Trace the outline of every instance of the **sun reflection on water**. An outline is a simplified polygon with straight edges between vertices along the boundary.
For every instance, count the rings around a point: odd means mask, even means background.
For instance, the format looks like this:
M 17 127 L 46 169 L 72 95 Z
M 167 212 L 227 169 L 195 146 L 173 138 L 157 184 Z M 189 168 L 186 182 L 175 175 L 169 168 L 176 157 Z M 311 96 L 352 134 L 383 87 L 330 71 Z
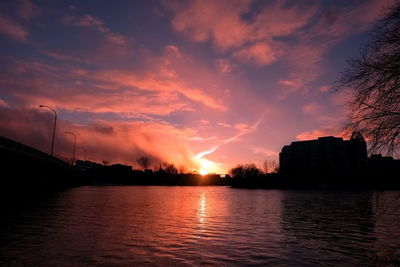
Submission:
M 204 223 L 207 215 L 206 212 L 206 199 L 205 192 L 202 192 L 200 199 L 199 206 L 199 213 L 198 218 L 199 216 L 199 221 L 200 223 Z

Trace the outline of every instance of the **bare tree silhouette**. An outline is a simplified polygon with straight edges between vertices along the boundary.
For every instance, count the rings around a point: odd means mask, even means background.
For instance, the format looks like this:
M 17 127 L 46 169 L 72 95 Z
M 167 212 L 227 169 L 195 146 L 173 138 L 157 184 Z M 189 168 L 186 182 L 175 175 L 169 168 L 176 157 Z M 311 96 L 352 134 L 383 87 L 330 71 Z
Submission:
M 162 164 L 166 173 L 171 174 L 178 174 L 178 170 L 175 166 L 175 165 L 171 163 L 171 164 L 167 162 L 163 162 L 163 164 Z
M 265 174 L 277 172 L 278 170 L 278 165 L 276 161 L 277 160 L 265 160 L 263 163 L 262 169 L 263 168 Z
M 343 72 L 337 84 L 337 89 L 341 90 L 350 88 L 352 93 L 351 99 L 349 103 L 351 113 L 349 122 L 346 126 L 346 129 L 352 131 L 360 131 L 369 142 L 371 152 L 387 154 L 397 154 L 400 144 L 400 1 L 397 1 L 393 6 L 388 9 L 385 16 L 378 24 L 371 34 L 371 38 L 368 44 L 362 51 L 360 56 L 349 61 L 349 68 Z
M 180 165 L 178 169 L 178 173 L 181 174 L 185 174 L 187 171 L 186 167 L 184 165 Z
M 150 166 L 151 162 L 149 158 L 144 156 L 140 157 L 138 160 L 137 158 L 137 162 L 139 165 L 140 166 L 145 170 Z

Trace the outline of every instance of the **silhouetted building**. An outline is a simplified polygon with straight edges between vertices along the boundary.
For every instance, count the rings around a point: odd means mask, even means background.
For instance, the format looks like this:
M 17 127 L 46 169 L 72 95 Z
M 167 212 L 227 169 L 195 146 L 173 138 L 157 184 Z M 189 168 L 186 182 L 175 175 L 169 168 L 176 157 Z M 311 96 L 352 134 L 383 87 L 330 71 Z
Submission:
M 104 166 L 100 164 L 95 162 L 89 161 L 76 160 L 75 166 L 82 171 L 86 171 L 98 168 L 102 168 L 100 167 Z
M 128 165 L 118 164 L 114 164 L 110 166 L 111 169 L 118 172 L 128 172 L 132 171 L 132 166 Z
M 341 138 L 329 136 L 327 137 L 320 137 L 316 140 L 312 140 L 292 142 L 291 145 L 284 146 L 280 154 L 280 173 L 284 176 L 294 178 L 303 177 L 303 179 L 297 180 L 300 183 L 308 179 L 310 183 L 315 184 L 316 181 L 320 181 L 336 179 L 343 179 L 350 176 L 358 176 L 361 172 L 365 170 L 367 163 L 367 150 L 365 141 L 360 133 L 353 133 L 352 137 L 348 141 Z

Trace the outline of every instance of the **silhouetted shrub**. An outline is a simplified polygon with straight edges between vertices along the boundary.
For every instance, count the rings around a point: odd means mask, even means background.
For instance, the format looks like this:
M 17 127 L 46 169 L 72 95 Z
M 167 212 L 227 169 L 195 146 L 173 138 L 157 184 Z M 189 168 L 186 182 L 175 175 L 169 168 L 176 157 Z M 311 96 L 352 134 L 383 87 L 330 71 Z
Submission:
M 246 177 L 251 178 L 258 177 L 262 175 L 262 171 L 253 163 L 250 163 L 246 164 L 240 164 L 235 167 L 231 169 L 230 168 L 229 174 L 234 178 L 242 178 Z

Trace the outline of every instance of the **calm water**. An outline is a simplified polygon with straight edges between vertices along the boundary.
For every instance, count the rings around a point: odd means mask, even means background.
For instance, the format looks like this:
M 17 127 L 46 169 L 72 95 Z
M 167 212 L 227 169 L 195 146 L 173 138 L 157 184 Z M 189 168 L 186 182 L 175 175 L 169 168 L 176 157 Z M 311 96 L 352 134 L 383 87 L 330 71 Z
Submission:
M 82 187 L 69 190 L 47 199 L 33 203 L 23 209 L 5 215 L 1 222 L 0 265 L 72 266 L 83 265 L 157 265 L 161 266 L 178 265 L 237 265 L 306 266 L 310 265 L 339 266 L 371 266 L 391 263 L 396 267 L 400 262 L 400 192 L 349 192 L 343 193 L 254 190 L 234 189 L 223 187 L 111 187 Z

